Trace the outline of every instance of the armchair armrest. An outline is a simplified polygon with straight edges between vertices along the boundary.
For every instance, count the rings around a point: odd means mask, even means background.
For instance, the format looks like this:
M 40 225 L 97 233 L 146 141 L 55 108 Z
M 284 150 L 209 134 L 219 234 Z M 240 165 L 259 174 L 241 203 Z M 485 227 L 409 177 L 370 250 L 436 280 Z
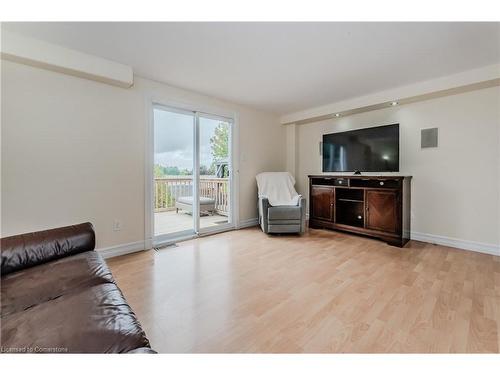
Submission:
M 270 205 L 267 197 L 259 197 L 258 205 L 259 217 L 259 223 L 264 233 L 268 233 L 267 227 L 268 221 L 268 209 Z
M 306 228 L 306 205 L 307 205 L 305 197 L 300 196 L 299 200 L 298 205 L 301 209 L 301 228 L 300 232 L 303 233 L 305 232 Z
M 304 197 L 301 195 L 297 196 L 299 197 L 298 204 L 296 204 L 300 207 L 305 207 L 305 197 Z
M 267 197 L 259 197 L 259 208 L 261 209 L 268 208 L 270 206 L 269 201 Z
M 298 202 L 298 206 L 304 209 L 305 211 L 306 205 L 306 198 L 301 196 L 300 194 L 299 198 L 300 197 Z
M 95 246 L 95 233 L 91 222 L 81 224 L 25 234 L 17 235 L 1 239 L 0 245 L 1 249 L 1 271 L 2 275 L 38 265 L 44 263 L 57 259 L 87 251 L 94 250 Z

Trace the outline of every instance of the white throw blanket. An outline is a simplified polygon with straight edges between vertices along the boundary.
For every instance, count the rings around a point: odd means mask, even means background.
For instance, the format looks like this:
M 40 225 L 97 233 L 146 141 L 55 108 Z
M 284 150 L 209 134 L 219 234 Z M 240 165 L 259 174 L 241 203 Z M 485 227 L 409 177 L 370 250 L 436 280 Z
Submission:
M 282 206 L 297 205 L 301 196 L 296 191 L 294 187 L 295 181 L 294 177 L 289 172 L 265 172 L 257 175 L 256 177 L 258 188 L 258 193 L 259 197 L 264 197 L 268 198 L 269 204 L 272 206 Z

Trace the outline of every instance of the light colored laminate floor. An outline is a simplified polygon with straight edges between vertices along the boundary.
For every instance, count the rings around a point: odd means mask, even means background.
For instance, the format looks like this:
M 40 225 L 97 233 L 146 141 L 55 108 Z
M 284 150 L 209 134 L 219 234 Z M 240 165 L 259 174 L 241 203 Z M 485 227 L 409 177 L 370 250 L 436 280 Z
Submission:
M 412 241 L 403 249 L 389 246 L 380 241 L 331 231 L 311 230 L 305 236 L 267 236 L 256 227 L 183 242 L 177 247 L 128 255 L 107 260 L 115 278 L 145 329 L 154 349 L 160 352 L 500 352 L 500 257 Z

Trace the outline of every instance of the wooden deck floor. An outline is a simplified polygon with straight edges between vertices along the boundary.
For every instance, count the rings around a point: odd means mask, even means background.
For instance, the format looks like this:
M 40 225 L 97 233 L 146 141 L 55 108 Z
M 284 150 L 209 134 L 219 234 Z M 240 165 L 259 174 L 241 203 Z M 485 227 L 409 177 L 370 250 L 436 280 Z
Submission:
M 305 235 L 268 236 L 255 227 L 182 242 L 178 247 L 132 254 L 107 260 L 118 283 L 142 324 L 154 349 L 160 352 L 392 352 L 399 353 L 500 352 L 500 257 L 476 253 L 412 241 L 403 249 L 389 246 L 380 241 L 329 231 L 311 230 Z
M 175 211 L 167 211 L 155 213 L 154 216 L 155 224 L 154 222 L 155 235 L 168 234 L 188 230 L 193 228 L 193 217 L 185 213 L 181 212 L 177 213 Z M 200 226 L 204 228 L 228 222 L 228 218 L 225 216 L 214 214 L 216 215 L 200 216 Z

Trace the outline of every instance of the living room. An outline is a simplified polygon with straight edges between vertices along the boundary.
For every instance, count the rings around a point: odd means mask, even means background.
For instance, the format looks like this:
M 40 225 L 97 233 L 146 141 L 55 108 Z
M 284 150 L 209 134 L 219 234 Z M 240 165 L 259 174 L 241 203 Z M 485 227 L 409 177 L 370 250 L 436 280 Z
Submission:
M 500 22 L 485 22 L 1 22 L 1 121 L 2 353 L 380 353 L 500 353 Z

